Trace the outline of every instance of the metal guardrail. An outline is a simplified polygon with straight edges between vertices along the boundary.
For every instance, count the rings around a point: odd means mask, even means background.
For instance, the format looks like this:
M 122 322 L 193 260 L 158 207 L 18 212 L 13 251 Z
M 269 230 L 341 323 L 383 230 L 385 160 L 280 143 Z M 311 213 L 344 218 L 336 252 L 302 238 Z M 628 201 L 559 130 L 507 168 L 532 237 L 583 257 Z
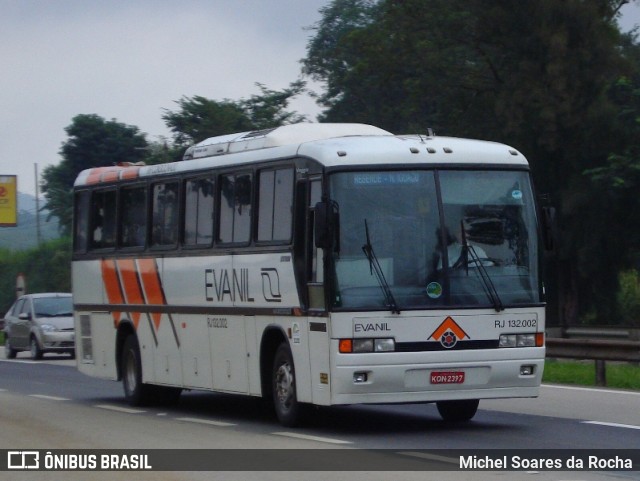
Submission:
M 547 357 L 560 358 L 584 359 L 610 361 L 640 362 L 640 342 L 635 341 L 619 340 L 582 339 L 546 338 L 546 347 Z
M 606 361 L 640 362 L 640 342 L 636 341 L 620 340 L 589 339 L 546 338 L 546 355 L 550 358 L 565 358 L 594 360 L 596 372 L 596 385 L 601 386 L 606 386 Z

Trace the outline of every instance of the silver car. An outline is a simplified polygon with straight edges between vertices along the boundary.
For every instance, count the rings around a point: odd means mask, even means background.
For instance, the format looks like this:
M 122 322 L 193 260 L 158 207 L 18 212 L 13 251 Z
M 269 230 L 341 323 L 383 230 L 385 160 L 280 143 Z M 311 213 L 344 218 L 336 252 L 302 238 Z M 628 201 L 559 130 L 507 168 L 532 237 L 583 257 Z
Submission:
M 30 351 L 32 359 L 41 359 L 44 352 L 68 353 L 75 358 L 75 345 L 72 295 L 68 293 L 41 293 L 24 295 L 17 299 L 5 316 L 5 353 L 7 358 L 15 358 L 18 351 Z

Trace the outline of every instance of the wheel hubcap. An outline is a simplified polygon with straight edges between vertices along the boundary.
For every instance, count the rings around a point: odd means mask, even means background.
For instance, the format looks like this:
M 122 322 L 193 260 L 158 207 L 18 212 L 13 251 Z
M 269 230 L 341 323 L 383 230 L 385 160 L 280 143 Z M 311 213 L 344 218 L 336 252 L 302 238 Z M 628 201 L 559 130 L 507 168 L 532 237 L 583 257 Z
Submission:
M 281 406 L 286 409 L 289 409 L 292 403 L 294 390 L 293 381 L 293 375 L 291 367 L 288 363 L 280 365 L 276 373 L 275 385 L 277 398 Z

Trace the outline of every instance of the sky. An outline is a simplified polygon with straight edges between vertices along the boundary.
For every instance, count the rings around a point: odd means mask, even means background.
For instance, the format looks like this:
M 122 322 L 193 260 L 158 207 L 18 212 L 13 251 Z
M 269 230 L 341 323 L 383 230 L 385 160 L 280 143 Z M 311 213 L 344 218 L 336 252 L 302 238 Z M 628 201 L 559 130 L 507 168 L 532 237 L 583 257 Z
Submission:
M 305 57 L 307 44 L 313 32 L 308 29 L 320 19 L 319 9 L 328 4 L 329 0 L 0 0 L 0 175 L 18 175 L 18 191 L 35 194 L 35 164 L 40 174 L 46 166 L 60 163 L 59 149 L 68 136 L 64 130 L 77 114 L 94 114 L 138 127 L 150 142 L 172 137 L 161 117 L 165 109 L 177 110 L 176 100 L 197 95 L 216 100 L 239 100 L 259 93 L 256 81 L 273 90 L 281 90 L 300 77 L 300 60 Z M 640 23 L 640 0 L 623 7 L 622 29 L 627 30 Z M 313 121 L 320 110 L 310 97 L 301 97 L 289 107 Z

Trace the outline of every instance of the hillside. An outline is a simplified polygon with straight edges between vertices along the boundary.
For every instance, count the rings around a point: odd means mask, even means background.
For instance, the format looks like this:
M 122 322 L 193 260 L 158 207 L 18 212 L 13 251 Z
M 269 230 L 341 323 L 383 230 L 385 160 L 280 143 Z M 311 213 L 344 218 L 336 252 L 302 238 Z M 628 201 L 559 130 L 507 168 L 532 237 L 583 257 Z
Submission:
M 18 192 L 18 227 L 0 227 L 0 248 L 5 248 L 13 250 L 22 250 L 37 246 L 36 214 L 36 200 L 34 196 Z M 41 236 L 42 240 L 58 238 L 59 236 L 57 219 L 53 218 L 48 222 L 46 220 L 48 215 L 48 211 L 40 211 L 40 220 Z M 40 206 L 44 206 L 44 201 L 40 199 Z

